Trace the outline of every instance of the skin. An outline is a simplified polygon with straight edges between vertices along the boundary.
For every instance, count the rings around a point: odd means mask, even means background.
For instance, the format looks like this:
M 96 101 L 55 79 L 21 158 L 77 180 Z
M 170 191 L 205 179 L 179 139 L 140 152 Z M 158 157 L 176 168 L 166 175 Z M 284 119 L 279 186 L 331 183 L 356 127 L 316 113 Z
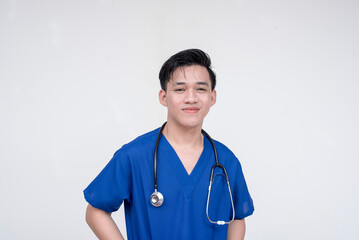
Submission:
M 204 67 L 196 65 L 186 66 L 174 71 L 171 79 L 167 84 L 167 89 L 165 92 L 162 88 L 159 93 L 159 100 L 162 105 L 166 107 L 168 111 L 167 118 L 167 124 L 168 128 L 175 128 L 174 130 L 183 132 L 184 134 L 193 133 L 200 133 L 204 119 L 207 114 L 216 101 L 216 91 L 211 89 L 211 84 L 208 72 Z
M 92 230 L 98 238 L 98 239 L 105 240 L 122 240 L 124 239 L 121 233 L 113 219 L 112 220 L 111 214 L 99 209 L 93 207 L 89 204 L 88 204 L 86 212 L 86 221 Z
M 191 173 L 199 158 L 203 149 L 204 141 L 201 131 L 204 119 L 210 109 L 216 102 L 216 91 L 211 89 L 211 82 L 207 69 L 201 66 L 193 65 L 176 69 L 167 85 L 166 91 L 160 89 L 159 96 L 160 103 L 168 109 L 167 120 L 167 124 L 163 133 L 174 149 L 179 157 L 188 174 Z M 110 214 L 101 210 L 88 205 L 86 215 L 86 221 L 90 227 L 99 239 L 124 239 Z M 244 220 L 234 220 L 229 226 L 227 239 L 234 240 L 239 240 L 244 239 L 245 229 L 245 224 Z
M 227 240 L 243 240 L 245 236 L 245 229 L 246 231 L 245 224 L 245 219 L 241 219 L 241 220 L 236 219 L 231 223 L 229 224 L 228 229 L 227 236 Z

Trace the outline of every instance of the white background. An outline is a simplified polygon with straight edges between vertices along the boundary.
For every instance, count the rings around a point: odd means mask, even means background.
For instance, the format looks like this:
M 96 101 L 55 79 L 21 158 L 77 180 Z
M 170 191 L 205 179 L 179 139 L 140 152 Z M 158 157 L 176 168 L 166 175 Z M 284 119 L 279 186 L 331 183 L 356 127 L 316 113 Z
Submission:
M 157 96 L 159 89 L 158 72 L 162 64 L 170 55 L 187 48 L 201 48 L 211 56 L 218 81 L 218 99 L 207 118 L 204 127 L 214 138 L 221 141 L 231 148 L 241 160 L 249 188 L 255 204 L 255 214 L 247 219 L 247 240 L 274 239 L 278 240 L 299 239 L 359 239 L 359 190 L 359 152 L 359 69 L 359 2 L 354 0 L 301 0 L 183 1 L 166 1 L 72 0 L 52 1 L 0 0 L 0 239 L 96 239 L 84 219 L 86 203 L 82 192 L 111 158 L 117 149 L 137 136 L 160 126 L 166 120 L 166 109 L 159 104 Z M 123 232 L 125 228 L 122 207 L 114 216 Z

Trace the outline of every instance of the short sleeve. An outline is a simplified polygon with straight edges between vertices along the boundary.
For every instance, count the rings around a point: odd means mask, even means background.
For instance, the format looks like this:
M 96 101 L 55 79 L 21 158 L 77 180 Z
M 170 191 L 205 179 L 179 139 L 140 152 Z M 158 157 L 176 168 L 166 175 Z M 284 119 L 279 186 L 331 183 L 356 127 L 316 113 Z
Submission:
M 100 173 L 90 184 L 84 191 L 84 196 L 87 202 L 92 206 L 107 212 L 113 212 L 118 210 L 124 200 L 129 201 L 130 196 L 131 178 L 131 170 L 129 158 L 125 153 L 125 152 L 122 148 L 116 152 L 113 157 L 103 170 Z
M 236 171 L 235 181 L 233 187 L 234 187 L 233 192 L 233 197 L 235 212 L 235 219 L 242 219 L 253 214 L 254 210 L 253 200 L 252 199 L 249 193 L 245 179 L 243 174 L 241 165 L 237 159 L 238 165 Z

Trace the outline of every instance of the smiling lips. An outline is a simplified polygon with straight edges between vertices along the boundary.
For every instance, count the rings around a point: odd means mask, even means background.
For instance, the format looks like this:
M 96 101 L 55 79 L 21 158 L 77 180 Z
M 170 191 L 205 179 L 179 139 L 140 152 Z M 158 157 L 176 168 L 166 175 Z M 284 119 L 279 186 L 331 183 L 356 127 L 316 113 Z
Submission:
M 186 113 L 197 113 L 199 110 L 199 108 L 195 107 L 189 107 L 181 109 Z

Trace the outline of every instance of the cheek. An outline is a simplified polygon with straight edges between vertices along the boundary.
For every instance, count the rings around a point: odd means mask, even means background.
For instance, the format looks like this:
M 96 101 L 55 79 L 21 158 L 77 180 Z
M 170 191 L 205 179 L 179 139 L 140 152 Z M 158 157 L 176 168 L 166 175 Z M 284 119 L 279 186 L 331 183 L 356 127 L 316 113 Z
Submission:
M 212 100 L 211 96 L 207 96 L 205 100 L 204 99 L 204 104 L 209 107 L 212 105 Z
M 167 108 L 170 109 L 175 109 L 177 105 L 175 101 L 173 100 L 175 99 L 168 98 L 167 101 Z
M 179 106 L 181 104 L 181 100 L 180 96 L 172 96 L 168 98 L 167 99 L 167 104 L 173 106 Z

